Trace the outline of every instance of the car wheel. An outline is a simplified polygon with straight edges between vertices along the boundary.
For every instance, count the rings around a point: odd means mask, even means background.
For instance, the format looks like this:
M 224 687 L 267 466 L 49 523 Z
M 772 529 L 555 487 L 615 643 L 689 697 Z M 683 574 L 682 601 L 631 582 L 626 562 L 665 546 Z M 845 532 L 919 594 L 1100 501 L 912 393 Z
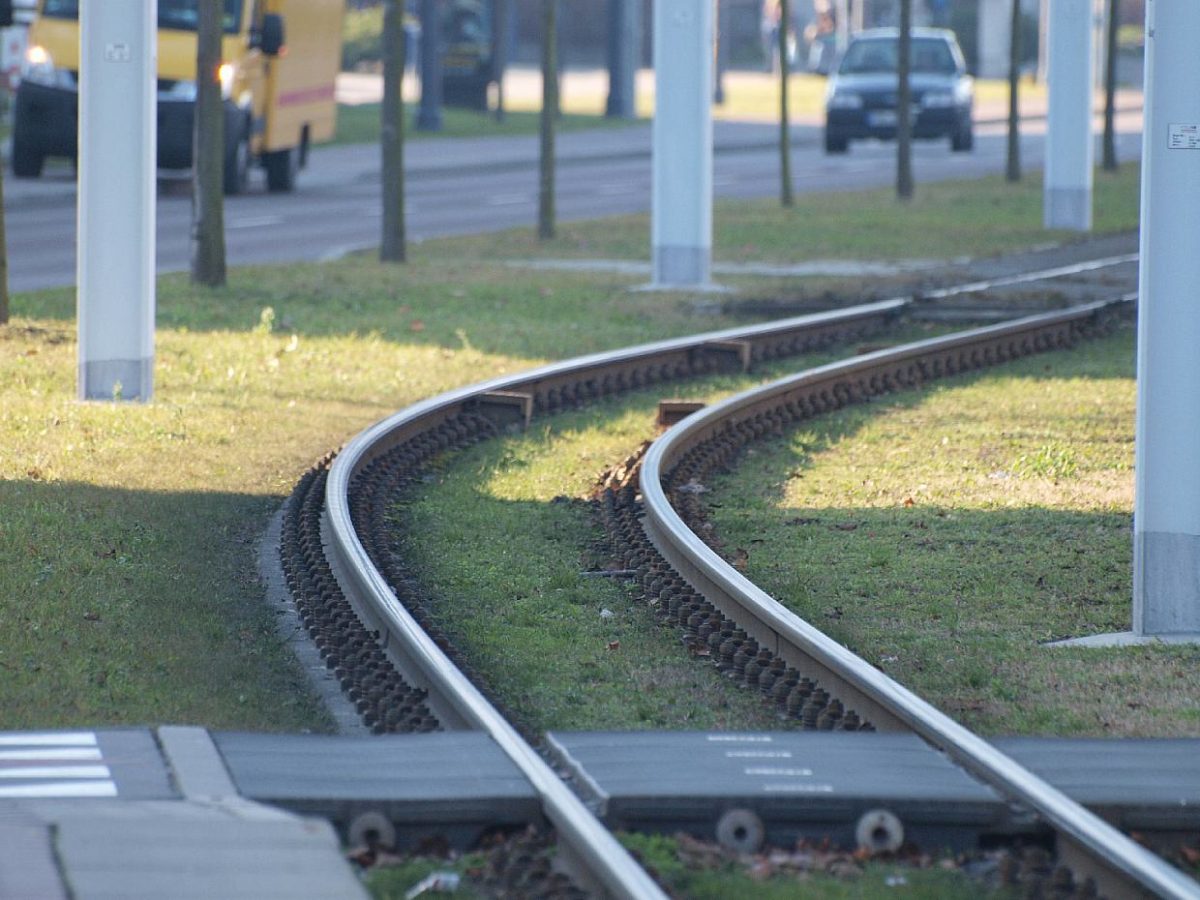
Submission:
M 974 145 L 973 134 L 973 129 L 971 124 L 967 124 L 956 131 L 951 138 L 951 149 L 955 152 L 968 152 L 972 150 Z
M 838 154 L 847 153 L 849 142 L 847 138 L 826 131 L 824 139 L 824 147 L 826 154 Z
M 266 172 L 268 189 L 272 192 L 291 192 L 295 187 L 299 166 L 299 154 L 296 148 L 274 151 L 263 155 L 263 162 Z
M 11 153 L 11 163 L 14 176 L 21 178 L 35 178 L 41 175 L 44 162 L 44 154 L 28 138 L 18 124 L 13 133 Z
M 248 187 L 249 179 L 250 160 L 249 139 L 244 127 L 238 129 L 236 136 L 231 139 L 227 139 L 227 147 L 224 160 L 224 193 L 232 196 L 244 193 Z

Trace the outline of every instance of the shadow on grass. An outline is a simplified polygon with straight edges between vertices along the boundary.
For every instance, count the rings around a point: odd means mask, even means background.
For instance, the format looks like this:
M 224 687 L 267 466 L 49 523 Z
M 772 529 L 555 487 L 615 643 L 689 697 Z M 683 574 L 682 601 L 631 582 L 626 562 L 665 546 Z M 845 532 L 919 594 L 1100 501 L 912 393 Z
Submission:
M 4 510 L 0 561 L 0 729 L 174 723 L 257 730 L 293 730 L 322 727 L 323 720 L 296 664 L 280 645 L 273 616 L 264 603 L 255 568 L 259 539 L 279 499 L 220 493 L 131 491 L 79 483 L 0 480 L 0 509 Z

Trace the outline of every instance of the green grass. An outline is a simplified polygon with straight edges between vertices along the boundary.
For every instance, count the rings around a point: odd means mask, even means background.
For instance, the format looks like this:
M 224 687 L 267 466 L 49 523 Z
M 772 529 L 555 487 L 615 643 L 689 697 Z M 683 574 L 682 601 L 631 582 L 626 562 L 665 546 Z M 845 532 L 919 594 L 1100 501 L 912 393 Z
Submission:
M 0 327 L 0 664 L 0 729 L 177 721 L 223 728 L 288 729 L 328 727 L 274 633 L 272 616 L 263 608 L 255 566 L 256 540 L 298 477 L 313 461 L 383 415 L 442 390 L 551 359 L 736 324 L 690 296 L 630 293 L 631 277 L 523 272 L 488 260 L 487 240 L 433 241 L 413 248 L 408 266 L 383 266 L 365 256 L 337 263 L 234 269 L 227 289 L 194 289 L 180 275 L 160 279 L 154 403 L 116 406 L 75 400 L 74 294 L 64 289 L 13 296 L 11 323 Z M 828 249 L 774 234 L 781 227 L 803 235 L 815 204 L 785 216 L 768 202 L 719 206 L 716 222 L 718 256 L 737 257 L 729 248 L 752 243 L 780 261 L 797 261 Z M 851 255 L 885 255 L 897 231 L 923 237 L 905 225 L 909 211 L 874 194 L 876 228 L 857 236 Z M 626 245 L 630 221 L 618 218 L 569 231 L 546 252 L 581 253 L 580 234 L 603 249 Z M 951 195 L 983 221 L 1006 200 L 1003 185 L 988 183 Z M 532 228 L 494 237 L 498 248 L 529 247 Z M 1040 213 L 1030 212 L 1024 234 L 1041 243 Z M 825 227 L 835 229 L 840 200 L 830 197 Z M 966 211 L 945 209 L 943 215 L 972 218 Z M 994 246 L 1012 246 L 1003 234 Z
M 986 374 L 953 379 L 922 393 L 909 393 L 814 420 L 784 440 L 762 445 L 714 487 L 716 529 L 729 544 L 749 551 L 748 576 L 795 611 L 967 725 L 983 733 L 1114 736 L 1200 735 L 1200 651 L 1186 646 L 1104 650 L 1044 647 L 1046 641 L 1129 629 L 1134 379 L 1131 329 L 1110 337 L 1052 357 L 1034 357 Z
M 410 104 L 406 106 L 405 141 L 433 138 L 489 137 L 538 134 L 540 127 L 540 115 L 536 111 L 516 110 L 507 112 L 503 121 L 497 121 L 493 113 L 450 107 L 443 108 L 443 127 L 436 131 L 419 130 L 415 125 L 416 106 Z M 333 142 L 337 144 L 377 143 L 380 138 L 380 104 L 370 103 L 352 105 L 342 104 L 338 105 L 336 129 Z M 627 121 L 605 118 L 599 115 L 563 114 L 556 123 L 556 130 L 560 133 L 600 128 L 623 127 L 629 125 Z
M 1031 176 L 1012 186 L 998 176 L 969 182 L 952 181 L 917 184 L 915 198 L 902 204 L 891 189 L 798 195 L 790 210 L 772 201 L 719 201 L 714 204 L 714 259 L 735 262 L 770 262 L 812 259 L 880 259 L 982 257 L 1047 243 L 1078 239 L 1076 232 L 1047 232 L 1042 226 L 1042 180 Z M 532 228 L 427 245 L 422 252 L 444 257 L 464 253 L 475 259 L 514 259 L 547 257 L 649 259 L 650 223 L 646 214 L 574 223 L 560 223 L 555 241 L 539 242 Z M 1093 234 L 1128 231 L 1138 219 L 1139 167 L 1127 164 L 1115 173 L 1095 172 Z M 781 291 L 779 280 L 755 285 L 758 291 Z

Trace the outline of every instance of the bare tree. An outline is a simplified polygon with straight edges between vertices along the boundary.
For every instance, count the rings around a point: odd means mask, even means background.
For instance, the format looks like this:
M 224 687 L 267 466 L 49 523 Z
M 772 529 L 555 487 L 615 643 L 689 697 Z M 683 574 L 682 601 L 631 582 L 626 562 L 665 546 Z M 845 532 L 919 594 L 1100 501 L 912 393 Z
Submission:
M 10 318 L 9 299 L 8 259 L 3 196 L 3 165 L 0 163 L 0 325 L 6 324 Z
M 403 150 L 404 130 L 404 107 L 402 93 L 402 80 L 405 62 L 402 0 L 384 0 L 382 44 L 383 58 L 383 94 L 381 110 L 382 200 L 382 230 L 380 250 L 380 260 L 386 262 L 406 262 L 404 158 Z
M 1102 168 L 1107 171 L 1115 171 L 1119 168 L 1115 145 L 1115 111 L 1117 44 L 1119 21 L 1119 0 L 1108 0 L 1108 18 L 1106 34 L 1105 100 L 1104 117 L 1104 127 L 1102 147 Z
M 540 170 L 538 224 L 538 237 L 542 240 L 552 239 L 555 235 L 555 121 L 558 115 L 559 100 L 558 92 L 557 41 L 557 0 L 542 0 L 543 12 L 542 76 L 543 82 L 543 94 L 540 121 Z
M 788 25 L 790 21 L 790 8 L 789 0 L 779 0 L 778 50 L 780 61 L 780 123 L 779 146 L 780 150 L 781 204 L 786 207 L 793 206 L 793 190 L 791 172 L 791 159 L 789 109 L 789 92 Z
M 1010 47 L 1008 80 L 1009 94 L 1006 170 L 1006 180 L 1010 182 L 1018 182 L 1021 178 L 1020 141 L 1019 85 L 1021 55 L 1021 0 L 1012 0 L 1010 22 Z
M 900 0 L 897 70 L 898 89 L 897 94 L 897 172 L 896 188 L 898 198 L 905 201 L 911 199 L 914 191 L 911 151 L 911 87 L 910 83 L 911 53 L 912 0 Z
M 221 60 L 222 0 L 203 0 L 198 5 L 195 123 L 193 137 L 193 171 L 191 253 L 191 282 L 218 288 L 226 283 L 226 263 L 223 206 L 225 139 L 224 134 L 224 112 L 218 72 Z

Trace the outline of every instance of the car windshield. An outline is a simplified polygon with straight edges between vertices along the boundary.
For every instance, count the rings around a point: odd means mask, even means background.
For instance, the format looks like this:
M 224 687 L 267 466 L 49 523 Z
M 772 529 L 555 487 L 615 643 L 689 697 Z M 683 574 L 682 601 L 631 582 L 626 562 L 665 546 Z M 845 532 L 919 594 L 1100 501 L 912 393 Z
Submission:
M 898 38 L 872 38 L 851 43 L 839 68 L 840 74 L 896 73 L 898 64 Z M 912 73 L 925 73 L 952 74 L 957 70 L 956 61 L 948 43 L 940 38 L 913 38 L 911 42 L 910 63 Z
M 162 29 L 184 30 L 191 31 L 196 30 L 198 17 L 197 8 L 197 0 L 158 0 L 158 27 Z M 47 18 L 78 19 L 80 0 L 45 0 L 41 14 Z M 225 33 L 237 33 L 240 27 L 243 0 L 224 0 L 224 8 L 222 25 Z

